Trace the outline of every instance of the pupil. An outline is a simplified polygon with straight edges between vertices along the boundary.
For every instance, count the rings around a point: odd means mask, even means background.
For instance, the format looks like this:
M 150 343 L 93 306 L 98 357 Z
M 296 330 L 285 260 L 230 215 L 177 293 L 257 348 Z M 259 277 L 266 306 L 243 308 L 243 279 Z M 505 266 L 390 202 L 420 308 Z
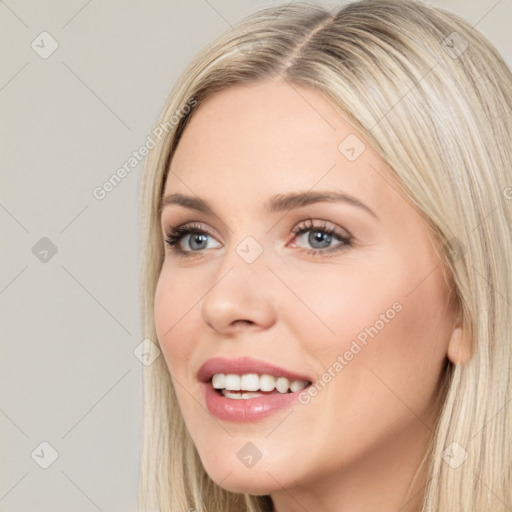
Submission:
M 198 247 L 197 244 L 200 246 L 201 242 L 206 242 L 206 235 L 202 234 L 196 234 L 191 237 L 191 248 L 200 249 L 204 248 L 202 247 Z
M 308 241 L 312 246 L 316 248 L 328 247 L 332 237 L 328 234 L 321 231 L 312 231 L 309 237 Z M 325 245 L 315 246 L 316 242 L 322 243 L 323 240 L 324 244 Z

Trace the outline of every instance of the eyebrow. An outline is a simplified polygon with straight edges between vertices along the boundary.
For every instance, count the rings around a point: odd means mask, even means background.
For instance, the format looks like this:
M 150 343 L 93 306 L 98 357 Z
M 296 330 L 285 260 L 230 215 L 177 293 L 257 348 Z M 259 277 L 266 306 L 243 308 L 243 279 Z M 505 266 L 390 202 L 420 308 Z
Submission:
M 312 204 L 320 202 L 342 202 L 362 209 L 378 220 L 379 218 L 373 210 L 356 198 L 343 192 L 329 191 L 308 191 L 306 192 L 294 192 L 276 195 L 271 198 L 265 203 L 264 208 L 267 213 L 273 213 L 300 208 Z M 160 213 L 166 206 L 177 205 L 191 209 L 210 215 L 216 216 L 215 212 L 211 208 L 206 201 L 198 197 L 189 196 L 179 193 L 173 193 L 162 198 L 159 208 Z

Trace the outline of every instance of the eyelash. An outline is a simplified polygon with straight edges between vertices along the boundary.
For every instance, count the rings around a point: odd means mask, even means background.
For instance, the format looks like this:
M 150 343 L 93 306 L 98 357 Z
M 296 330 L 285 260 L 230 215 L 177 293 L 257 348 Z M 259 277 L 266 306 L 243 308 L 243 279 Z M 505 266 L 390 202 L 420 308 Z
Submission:
M 292 229 L 292 233 L 297 237 L 309 231 L 314 231 L 321 232 L 338 239 L 342 243 L 334 248 L 322 249 L 299 249 L 306 253 L 321 257 L 326 255 L 326 253 L 336 253 L 352 245 L 352 238 L 341 233 L 334 228 L 327 226 L 323 220 L 320 225 L 314 225 L 312 219 L 308 219 Z M 201 256 L 204 250 L 196 251 L 184 251 L 180 248 L 179 243 L 186 235 L 193 234 L 204 234 L 213 237 L 209 231 L 198 224 L 192 223 L 174 227 L 171 226 L 166 232 L 165 241 L 171 251 L 182 257 L 188 257 Z

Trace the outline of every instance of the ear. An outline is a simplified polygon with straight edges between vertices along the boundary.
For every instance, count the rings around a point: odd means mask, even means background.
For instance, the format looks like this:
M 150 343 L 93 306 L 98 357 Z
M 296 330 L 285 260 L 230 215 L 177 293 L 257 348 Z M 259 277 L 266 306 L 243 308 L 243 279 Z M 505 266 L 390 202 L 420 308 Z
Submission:
M 447 355 L 451 362 L 456 365 L 463 365 L 470 361 L 472 355 L 469 340 L 460 324 L 458 324 L 453 330 L 448 344 Z

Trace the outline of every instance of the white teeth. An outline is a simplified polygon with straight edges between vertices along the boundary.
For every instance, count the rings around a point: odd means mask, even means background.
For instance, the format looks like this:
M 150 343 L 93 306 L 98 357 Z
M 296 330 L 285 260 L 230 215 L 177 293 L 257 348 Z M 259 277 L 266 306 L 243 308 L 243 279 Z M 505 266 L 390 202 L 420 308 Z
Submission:
M 276 381 L 275 377 L 265 374 L 259 378 L 259 384 L 261 391 L 268 392 L 272 391 L 275 387 L 275 383 Z
M 290 388 L 291 392 L 296 392 L 301 390 L 302 389 L 307 386 L 307 381 L 295 380 L 290 382 Z
M 228 397 L 237 399 L 242 398 L 252 398 L 255 396 L 264 396 L 259 393 L 252 393 L 257 391 L 270 392 L 275 389 L 282 394 L 288 393 L 288 390 L 295 392 L 299 391 L 308 385 L 308 381 L 298 380 L 290 380 L 284 377 L 276 377 L 266 374 L 260 375 L 253 373 L 241 375 L 231 374 L 215 374 L 212 378 L 212 385 L 214 389 L 224 390 L 223 395 Z M 241 391 L 249 391 L 249 393 L 228 393 L 228 391 Z
M 281 393 L 287 393 L 290 383 L 288 379 L 283 377 L 279 377 L 276 382 L 276 389 Z
M 223 396 L 233 399 L 247 399 L 262 396 L 261 393 L 247 392 L 249 393 L 232 393 L 225 389 L 222 392 Z
M 240 389 L 242 389 L 248 391 L 257 391 L 260 389 L 260 385 L 259 376 L 256 374 L 246 374 L 241 377 L 241 382 Z
M 241 388 L 241 379 L 239 375 L 231 374 L 229 374 L 225 376 L 225 388 L 229 390 L 240 390 Z
M 212 380 L 212 384 L 215 389 L 222 389 L 226 387 L 226 376 L 223 374 L 214 374 Z
M 290 388 L 292 392 L 296 392 L 305 388 L 309 385 L 312 384 L 307 381 L 299 380 L 295 380 L 290 382 Z

